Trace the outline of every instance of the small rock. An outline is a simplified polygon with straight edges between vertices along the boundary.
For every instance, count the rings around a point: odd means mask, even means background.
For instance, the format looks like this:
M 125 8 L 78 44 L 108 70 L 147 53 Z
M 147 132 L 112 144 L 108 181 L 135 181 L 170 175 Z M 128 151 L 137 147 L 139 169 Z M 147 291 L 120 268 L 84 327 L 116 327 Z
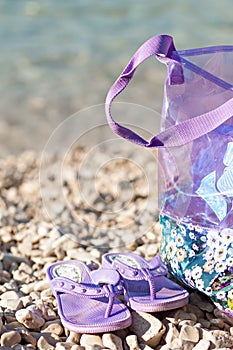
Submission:
M 49 288 L 49 284 L 46 280 L 42 280 L 37 282 L 34 284 L 34 291 L 39 292 L 40 292 Z
M 49 288 L 47 289 L 46 289 L 42 291 L 41 292 L 41 299 L 43 300 L 47 300 L 52 296 L 53 296 L 52 290 Z
M 211 333 L 214 339 L 212 342 L 214 343 L 217 348 L 224 348 L 224 347 L 228 348 L 232 348 L 233 346 L 233 336 L 232 336 L 227 332 L 220 330 L 213 330 L 215 331 L 211 331 Z
M 57 314 L 51 307 L 45 306 L 45 308 L 43 310 L 43 318 L 47 321 L 51 321 L 57 319 L 59 319 L 59 316 Z
M 15 313 L 11 310 L 6 309 L 4 312 L 4 316 L 6 323 L 8 323 L 16 321 Z
M 180 327 L 184 325 L 193 326 L 197 326 L 197 323 L 195 321 L 189 320 L 182 320 L 184 321 L 180 321 L 179 324 Z
M 191 313 L 184 312 L 183 310 L 180 310 L 176 311 L 176 312 L 174 316 L 176 320 L 177 318 L 178 322 L 186 320 L 191 320 L 195 322 L 197 321 L 197 316 L 195 314 Z
M 129 350 L 140 350 L 139 344 L 138 343 L 137 336 L 135 335 L 128 335 L 125 340 L 126 340 L 127 345 L 129 346 Z
M 80 343 L 81 334 L 76 332 L 70 331 L 70 332 L 67 338 L 67 342 L 73 343 L 76 344 Z
M 2 332 L 3 324 L 2 317 L 0 315 L 0 334 Z
M 20 301 L 21 294 L 16 292 L 17 291 L 10 290 L 12 291 L 6 291 L 6 292 L 1 294 L 0 301 L 0 306 L 4 308 L 7 308 L 11 310 L 17 310 L 23 307 L 23 304 L 21 300 Z
M 171 347 L 170 349 L 169 345 L 166 344 L 164 345 L 160 347 L 159 346 L 159 350 L 171 350 Z
M 86 350 L 85 347 L 84 347 L 80 345 L 72 345 L 71 350 Z
M 121 338 L 122 340 L 126 340 L 125 339 L 129 334 L 129 332 L 127 328 L 122 328 L 124 329 L 121 329 L 114 331 L 114 334 Z
M 12 299 L 8 300 L 0 300 L 0 306 L 4 308 L 7 308 L 9 310 L 18 310 L 22 308 L 23 306 L 23 304 L 21 300 L 19 299 Z
M 20 298 L 21 302 L 22 300 L 23 306 L 24 308 L 29 305 L 32 301 L 32 297 L 28 295 L 25 296 Z
M 112 350 L 123 350 L 122 342 L 121 338 L 117 336 L 114 334 L 108 333 L 104 333 L 102 337 L 102 341 L 104 346 Z
M 189 342 L 183 341 L 182 339 L 178 338 L 176 339 L 174 339 L 172 343 L 168 346 L 172 349 L 182 349 L 189 350 L 190 346 Z M 191 343 L 191 344 L 193 348 L 193 343 Z
M 179 337 L 183 340 L 193 342 L 193 343 L 197 343 L 199 340 L 199 332 L 197 328 L 195 327 L 190 326 L 186 325 L 183 325 L 181 328 Z
M 212 313 L 214 310 L 214 305 L 209 302 L 208 301 L 206 298 L 202 297 L 199 293 L 195 292 L 190 295 L 190 304 L 196 305 L 197 307 L 203 311 L 208 311 L 206 312 Z
M 22 323 L 26 328 L 33 329 L 38 329 L 44 325 L 45 321 L 39 314 L 30 310 L 26 309 L 22 309 L 17 311 L 16 311 L 15 315 L 18 322 Z
M 80 345 L 84 346 L 89 345 L 98 345 L 103 346 L 103 342 L 100 336 L 99 335 L 89 334 L 82 334 L 80 340 Z
M 205 319 L 200 318 L 199 321 L 201 323 L 202 327 L 207 328 L 207 329 L 210 328 L 211 323 L 209 323 L 211 322 Z
M 165 333 L 166 329 L 165 327 L 160 320 L 148 313 L 141 312 L 137 312 L 133 311 L 132 314 L 133 320 L 132 324 L 129 328 L 131 332 L 136 334 L 137 335 L 140 342 L 143 342 L 148 345 L 152 347 L 154 347 L 158 345 L 163 334 Z
M 3 300 L 18 300 L 22 295 L 13 290 L 9 290 L 11 291 L 6 291 L 6 292 L 1 294 L 0 299 Z
M 18 344 L 14 346 L 13 349 L 16 350 L 27 350 L 28 349 L 27 345 Z M 36 348 L 34 347 L 32 347 L 33 350 Z
M 166 324 L 173 323 L 171 324 L 178 325 L 178 320 L 174 317 L 167 317 L 163 320 L 167 322 L 166 323 L 164 322 Z
M 67 342 L 59 342 L 56 344 L 56 348 L 54 349 L 59 350 L 71 350 L 72 344 Z
M 21 323 L 17 321 L 13 321 L 13 322 L 8 323 L 4 326 L 6 330 L 17 330 L 17 328 L 24 329 L 26 329 Z
M 55 346 L 52 346 L 48 341 L 44 335 L 43 335 L 38 339 L 37 346 L 38 350 L 51 350 L 55 349 Z
M 214 318 L 210 320 L 210 324 L 217 327 L 217 328 L 222 329 L 224 328 L 224 323 L 223 319 L 215 318 Z
M 209 349 L 211 344 L 209 340 L 207 340 L 201 339 L 195 346 L 193 349 L 194 350 L 207 350 Z
M 139 346 L 141 350 L 153 350 L 150 346 L 143 343 L 140 343 Z
M 55 334 L 49 333 L 43 333 L 43 335 L 40 333 L 42 332 L 35 332 L 31 331 L 30 333 L 37 341 L 38 342 L 42 335 L 43 339 L 44 339 L 50 344 L 55 347 L 57 342 L 60 342 L 61 340 L 62 339 Z
M 179 333 L 176 327 L 171 323 L 169 324 L 168 325 L 168 331 L 165 338 L 166 343 L 169 345 L 174 341 L 172 340 L 179 338 Z
M 32 282 L 28 284 L 23 284 L 20 289 L 23 293 L 28 295 L 29 294 L 32 292 L 34 292 L 34 288 L 35 282 Z
M 226 314 L 225 314 L 216 308 L 214 311 L 214 314 L 216 318 L 219 318 L 225 320 L 223 321 L 227 323 L 232 326 L 233 326 L 233 317 L 231 317 Z
M 183 308 L 185 312 L 192 313 L 196 315 L 197 317 L 197 319 L 202 318 L 204 318 L 204 312 L 197 306 L 192 304 L 188 304 Z
M 45 323 L 41 329 L 41 332 L 44 333 L 44 332 L 49 333 L 53 333 L 59 336 L 62 335 L 63 331 L 63 328 L 60 321 L 58 320 L 54 320 L 56 321 L 49 321 L 45 322 Z
M 29 333 L 29 331 L 24 329 L 20 329 L 20 332 L 19 330 L 22 340 L 27 343 L 32 345 L 32 346 L 36 347 L 37 340 Z
M 19 333 L 19 332 L 12 330 L 13 331 L 4 332 L 1 336 L 1 346 L 8 347 L 13 347 L 15 345 L 20 343 L 21 341 L 21 337 Z

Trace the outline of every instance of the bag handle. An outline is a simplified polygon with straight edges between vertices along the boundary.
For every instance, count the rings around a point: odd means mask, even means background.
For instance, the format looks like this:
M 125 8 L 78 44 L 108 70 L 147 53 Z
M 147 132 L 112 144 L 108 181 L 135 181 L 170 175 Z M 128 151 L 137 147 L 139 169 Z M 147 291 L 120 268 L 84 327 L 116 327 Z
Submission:
M 233 98 L 232 98 L 220 106 L 213 110 L 190 119 L 184 121 L 179 124 L 172 126 L 153 137 L 148 141 L 143 138 L 133 131 L 115 122 L 111 114 L 111 108 L 113 100 L 124 90 L 129 83 L 138 67 L 143 61 L 152 56 L 155 55 L 158 60 L 166 64 L 171 61 L 175 62 L 174 74 L 170 75 L 170 80 L 171 84 L 175 83 L 182 84 L 182 67 L 171 36 L 167 35 L 158 35 L 145 42 L 136 52 L 120 76 L 112 86 L 107 95 L 105 105 L 105 109 L 108 122 L 113 131 L 120 136 L 134 143 L 148 148 L 167 147 L 174 147 L 183 145 L 190 142 L 199 137 L 213 130 L 219 126 L 224 122 L 233 116 Z M 176 70 L 179 64 L 180 66 L 179 74 L 176 74 Z

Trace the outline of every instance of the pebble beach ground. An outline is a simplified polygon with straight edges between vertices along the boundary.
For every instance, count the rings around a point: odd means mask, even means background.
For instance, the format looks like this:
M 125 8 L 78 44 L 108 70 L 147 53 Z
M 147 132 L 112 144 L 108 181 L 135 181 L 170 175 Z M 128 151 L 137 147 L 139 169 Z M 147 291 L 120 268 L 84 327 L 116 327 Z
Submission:
M 53 199 L 60 211 L 60 222 L 53 221 L 47 214 L 41 199 L 39 178 L 40 156 L 29 151 L 18 156 L 8 156 L 0 161 L 0 253 L 1 257 L 0 266 L 0 349 L 47 349 L 95 350 L 99 349 L 126 350 L 164 350 L 175 349 L 184 350 L 233 349 L 233 319 L 220 313 L 208 299 L 196 292 L 190 291 L 190 300 L 188 305 L 176 310 L 158 313 L 149 314 L 132 311 L 133 325 L 126 329 L 104 334 L 80 334 L 68 331 L 62 326 L 57 311 L 57 304 L 46 279 L 45 270 L 50 263 L 66 259 L 78 259 L 85 262 L 91 267 L 96 268 L 100 265 L 101 255 L 107 251 L 133 251 L 150 260 L 159 250 L 160 233 L 156 215 L 150 214 L 150 206 L 144 206 L 147 194 L 143 189 L 144 181 L 129 162 L 122 160 L 118 165 L 118 176 L 123 168 L 134 187 L 133 199 L 118 216 L 110 214 L 104 218 L 104 205 L 108 205 L 114 198 L 112 183 L 107 177 L 107 171 L 102 173 L 97 180 L 105 201 L 98 201 L 98 195 L 92 197 L 90 192 L 87 196 L 96 210 L 85 207 L 84 201 L 78 198 L 78 191 L 72 171 L 82 159 L 83 150 L 76 149 L 67 160 L 67 167 L 71 169 L 63 183 L 65 194 L 72 206 L 72 196 L 76 195 L 76 203 L 73 208 L 77 215 L 82 218 L 83 236 L 81 230 L 68 234 L 72 229 L 72 224 L 68 225 L 71 216 L 61 204 L 55 190 Z M 130 233 L 135 233 L 135 241 L 132 236 L 127 242 L 121 242 L 117 232 L 106 238 L 112 244 L 108 247 L 103 233 L 104 229 L 122 227 L 124 223 Z M 136 228 L 132 221 L 136 217 L 144 223 L 138 224 L 140 235 L 136 236 Z M 143 234 L 143 225 L 147 225 L 154 215 L 155 223 Z M 91 232 L 84 223 L 91 223 Z M 51 158 L 50 167 L 57 159 Z M 137 215 L 143 211 L 147 211 L 146 215 Z M 63 221 L 63 229 L 58 226 Z M 90 239 L 91 244 L 88 244 L 88 234 Z M 114 238 L 119 241 L 114 244 Z M 113 170 L 109 164 L 109 171 Z M 51 182 L 55 179 L 47 178 Z M 116 175 L 115 185 L 118 181 Z M 94 229 L 99 226 L 99 231 Z

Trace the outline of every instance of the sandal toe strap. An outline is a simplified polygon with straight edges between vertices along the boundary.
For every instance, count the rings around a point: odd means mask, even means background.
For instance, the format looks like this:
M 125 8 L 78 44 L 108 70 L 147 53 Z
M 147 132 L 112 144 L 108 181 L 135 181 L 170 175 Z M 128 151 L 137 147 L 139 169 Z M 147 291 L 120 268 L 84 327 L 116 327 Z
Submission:
M 65 277 L 56 277 L 50 281 L 51 286 L 53 290 L 58 293 L 63 293 L 87 297 L 96 299 L 99 298 L 107 297 L 108 301 L 104 317 L 106 318 L 110 316 L 113 306 L 115 298 L 117 294 L 122 294 L 123 290 L 122 283 L 120 279 L 116 285 L 108 284 L 98 285 L 90 285 L 82 283 L 78 283 L 69 279 Z

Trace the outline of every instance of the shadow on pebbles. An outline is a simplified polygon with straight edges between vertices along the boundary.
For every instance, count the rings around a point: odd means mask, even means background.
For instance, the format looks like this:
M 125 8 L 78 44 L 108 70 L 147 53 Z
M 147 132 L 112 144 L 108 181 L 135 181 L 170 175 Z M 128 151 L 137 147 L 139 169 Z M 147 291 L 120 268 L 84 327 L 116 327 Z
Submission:
M 0 349 L 69 349 L 76 350 L 109 349 L 146 350 L 193 349 L 197 350 L 218 349 L 233 349 L 233 319 L 221 314 L 208 299 L 196 292 L 190 291 L 190 303 L 183 308 L 166 312 L 149 314 L 132 311 L 133 323 L 129 328 L 105 334 L 81 334 L 69 331 L 62 326 L 57 311 L 57 303 L 50 289 L 45 274 L 46 267 L 51 263 L 66 259 L 78 259 L 85 262 L 92 268 L 99 268 L 102 253 L 114 251 L 133 251 L 150 260 L 159 250 L 160 234 L 156 201 L 156 155 L 139 155 L 131 154 L 123 158 L 118 155 L 109 160 L 104 151 L 87 160 L 85 148 L 74 148 L 67 157 L 48 156 L 41 161 L 41 157 L 29 151 L 18 156 L 8 156 L 0 161 L 0 282 Z

